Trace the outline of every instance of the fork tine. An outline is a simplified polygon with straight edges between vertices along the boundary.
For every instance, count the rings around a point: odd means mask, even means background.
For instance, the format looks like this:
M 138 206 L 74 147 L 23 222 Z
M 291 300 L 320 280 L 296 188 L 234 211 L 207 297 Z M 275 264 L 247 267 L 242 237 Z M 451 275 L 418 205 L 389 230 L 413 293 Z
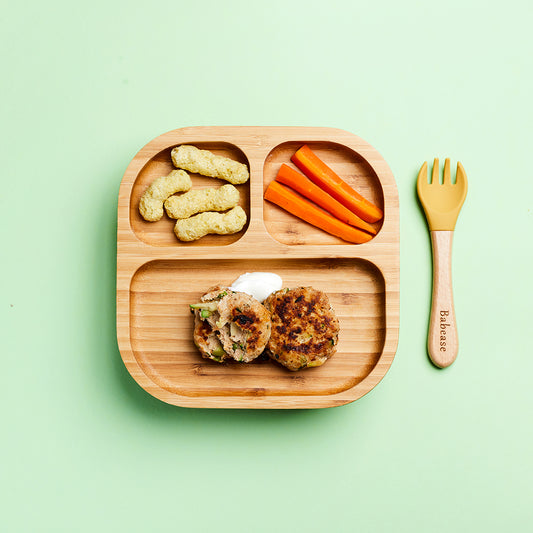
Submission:
M 435 157 L 432 171 L 431 184 L 438 185 L 439 183 L 439 159 Z
M 445 160 L 443 176 L 443 185 L 450 185 L 451 183 L 450 161 L 450 158 L 446 158 Z
M 417 187 L 419 188 L 423 186 L 428 184 L 427 162 L 424 162 L 418 174 L 417 183 Z
M 461 163 L 458 160 L 457 164 L 456 179 L 456 185 L 461 186 L 467 186 L 467 182 L 466 173 Z

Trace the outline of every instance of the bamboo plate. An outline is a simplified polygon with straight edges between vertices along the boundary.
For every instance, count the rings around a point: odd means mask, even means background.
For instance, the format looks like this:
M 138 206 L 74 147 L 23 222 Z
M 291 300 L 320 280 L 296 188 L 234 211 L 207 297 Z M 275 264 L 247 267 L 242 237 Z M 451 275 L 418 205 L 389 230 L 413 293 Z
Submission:
M 224 408 L 318 408 L 342 405 L 358 399 L 376 386 L 391 365 L 397 346 L 399 322 L 399 206 L 396 185 L 389 167 L 377 151 L 357 136 L 339 129 L 298 127 L 194 127 L 170 131 L 149 142 L 131 161 L 121 182 L 118 203 L 117 274 L 117 337 L 122 358 L 128 370 L 141 387 L 160 400 L 184 407 Z M 228 285 L 241 274 L 254 271 L 269 271 L 281 275 L 285 287 L 310 286 L 326 292 L 339 319 L 341 329 L 337 353 L 321 367 L 292 372 L 270 361 L 246 364 L 219 364 L 202 358 L 191 340 L 193 320 L 188 304 L 197 300 L 209 287 L 218 283 Z M 241 204 L 248 215 L 248 223 L 240 233 L 227 236 L 211 235 L 191 243 L 181 243 L 173 234 L 173 221 L 166 217 L 158 222 L 145 222 L 138 213 L 138 200 L 152 180 L 172 170 L 171 149 L 180 144 L 191 144 L 246 163 L 250 170 L 250 181 L 240 186 Z M 299 220 L 264 199 L 262 194 L 282 163 L 290 163 L 290 156 L 304 143 L 308 144 L 323 160 L 356 189 L 383 209 L 384 217 L 377 236 L 367 243 L 359 245 L 347 243 Z M 193 187 L 221 185 L 221 181 L 192 174 Z

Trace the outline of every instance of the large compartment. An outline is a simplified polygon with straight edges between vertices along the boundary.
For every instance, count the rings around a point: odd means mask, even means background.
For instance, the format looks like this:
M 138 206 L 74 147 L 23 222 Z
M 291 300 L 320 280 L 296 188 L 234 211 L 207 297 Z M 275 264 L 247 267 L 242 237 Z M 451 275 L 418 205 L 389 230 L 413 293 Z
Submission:
M 385 335 L 385 294 L 384 281 L 380 271 L 371 263 L 364 260 L 339 258 L 335 259 L 278 259 L 266 260 L 248 259 L 230 260 L 152 261 L 140 268 L 133 277 L 130 290 L 130 338 L 134 356 L 144 373 L 158 386 L 172 393 L 187 396 L 240 396 L 327 395 L 340 392 L 355 386 L 369 374 L 382 354 Z M 242 273 L 255 271 L 274 272 L 282 277 L 284 287 L 310 286 L 326 292 L 340 323 L 340 333 L 337 353 L 321 367 L 292 372 L 271 361 L 245 364 L 237 363 L 220 364 L 201 357 L 192 340 L 193 320 L 189 307 L 211 286 L 217 284 L 228 285 Z

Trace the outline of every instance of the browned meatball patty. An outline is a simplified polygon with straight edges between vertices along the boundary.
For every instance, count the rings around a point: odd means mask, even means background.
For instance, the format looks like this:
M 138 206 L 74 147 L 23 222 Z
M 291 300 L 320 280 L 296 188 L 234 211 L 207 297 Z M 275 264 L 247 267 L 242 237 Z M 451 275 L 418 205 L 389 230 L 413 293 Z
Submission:
M 264 350 L 270 336 L 271 328 L 270 314 L 260 302 L 251 296 L 245 293 L 233 291 L 226 287 L 216 286 L 211 289 L 201 298 L 201 302 L 191 305 L 195 317 L 194 342 L 204 357 L 220 362 L 229 359 L 233 359 L 240 362 L 249 362 L 257 358 Z
M 271 313 L 272 331 L 267 347 L 267 352 L 270 357 L 290 370 L 295 371 L 303 368 L 320 366 L 325 362 L 335 353 L 338 340 L 339 324 L 326 294 L 311 287 L 302 287 L 293 289 L 282 289 L 272 294 L 265 300 L 264 305 Z

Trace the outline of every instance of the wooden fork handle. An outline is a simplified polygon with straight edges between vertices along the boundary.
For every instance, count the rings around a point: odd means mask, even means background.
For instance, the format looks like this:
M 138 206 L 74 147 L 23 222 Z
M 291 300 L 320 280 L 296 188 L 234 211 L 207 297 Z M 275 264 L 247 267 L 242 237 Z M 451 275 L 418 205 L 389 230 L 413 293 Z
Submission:
M 451 266 L 453 231 L 430 231 L 431 237 L 433 261 L 433 282 L 432 301 L 428 337 L 428 353 L 433 363 L 441 368 L 451 365 L 457 357 L 458 349 L 458 338 L 453 300 Z

